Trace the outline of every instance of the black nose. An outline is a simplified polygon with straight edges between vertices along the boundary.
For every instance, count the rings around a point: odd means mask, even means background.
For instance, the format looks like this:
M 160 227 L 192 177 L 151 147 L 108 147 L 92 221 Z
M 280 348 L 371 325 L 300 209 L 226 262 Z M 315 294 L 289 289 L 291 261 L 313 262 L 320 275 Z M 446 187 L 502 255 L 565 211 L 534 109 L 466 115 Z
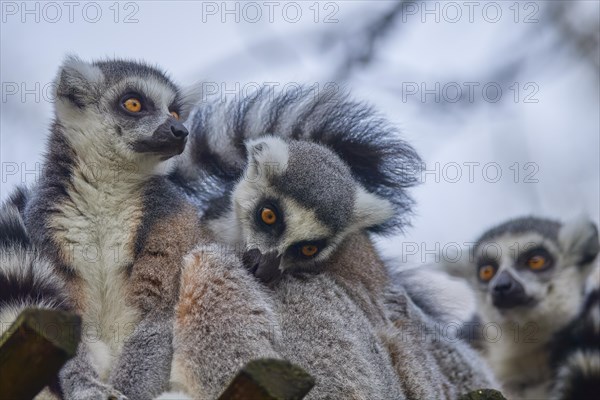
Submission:
M 493 286 L 493 290 L 494 294 L 502 295 L 509 294 L 514 288 L 516 283 L 514 280 L 507 272 L 503 271 L 498 277 L 495 282 Z
M 521 283 L 514 279 L 510 273 L 506 271 L 502 271 L 493 282 L 491 290 L 492 299 L 495 306 L 499 308 L 509 308 L 528 303 L 530 300 L 527 295 L 524 288 Z
M 184 125 L 178 122 L 172 124 L 170 129 L 172 133 L 176 138 L 183 139 L 187 137 L 189 133 L 187 129 Z
M 245 252 L 242 258 L 243 263 L 248 270 L 257 278 L 264 283 L 269 283 L 274 281 L 281 276 L 281 272 L 279 268 L 281 260 L 281 257 L 275 253 L 262 254 L 258 249 L 253 249 Z

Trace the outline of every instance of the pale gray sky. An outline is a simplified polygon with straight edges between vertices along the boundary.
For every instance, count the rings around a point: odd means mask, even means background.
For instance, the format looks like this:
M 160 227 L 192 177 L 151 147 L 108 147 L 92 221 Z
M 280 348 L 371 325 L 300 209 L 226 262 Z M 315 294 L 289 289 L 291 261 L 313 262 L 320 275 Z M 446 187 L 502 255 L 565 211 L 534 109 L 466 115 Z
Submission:
M 584 213 L 598 221 L 600 198 L 600 112 L 597 49 L 599 3 L 595 1 L 565 2 L 562 23 L 556 22 L 546 3 L 478 2 L 408 2 L 368 52 L 370 32 L 376 36 L 396 2 L 387 1 L 285 2 L 209 2 L 187 1 L 84 2 L 6 2 L 2 3 L 1 48 L 2 113 L 0 122 L 2 170 L 0 197 L 4 199 L 16 183 L 35 181 L 34 171 L 44 150 L 45 138 L 52 114 L 50 84 L 64 55 L 72 52 L 87 60 L 114 56 L 148 60 L 168 70 L 179 83 L 207 82 L 212 91 L 250 89 L 265 82 L 281 87 L 292 82 L 322 85 L 329 81 L 348 87 L 357 98 L 369 100 L 403 130 L 405 136 L 419 150 L 431 172 L 425 175 L 424 183 L 414 190 L 417 201 L 416 216 L 404 239 L 394 238 L 385 241 L 386 252 L 393 256 L 402 253 L 401 241 L 427 242 L 427 249 L 470 240 L 492 224 L 527 213 L 565 219 Z M 591 32 L 596 41 L 584 51 L 564 40 L 583 32 Z

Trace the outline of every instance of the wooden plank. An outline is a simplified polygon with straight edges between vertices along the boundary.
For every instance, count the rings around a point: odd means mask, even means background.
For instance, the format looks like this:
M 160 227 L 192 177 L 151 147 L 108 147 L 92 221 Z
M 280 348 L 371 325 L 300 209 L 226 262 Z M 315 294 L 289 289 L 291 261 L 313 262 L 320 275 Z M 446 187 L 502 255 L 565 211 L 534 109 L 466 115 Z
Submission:
M 2 398 L 19 399 L 30 399 L 37 395 L 57 374 L 60 369 L 67 360 L 75 355 L 81 336 L 81 320 L 79 316 L 63 311 L 31 308 L 23 311 L 17 319 L 0 339 L 0 385 Z
M 311 390 L 315 383 L 314 378 L 302 369 L 284 360 L 270 359 L 261 359 L 251 361 L 243 367 L 218 400 L 298 400 L 303 398 Z

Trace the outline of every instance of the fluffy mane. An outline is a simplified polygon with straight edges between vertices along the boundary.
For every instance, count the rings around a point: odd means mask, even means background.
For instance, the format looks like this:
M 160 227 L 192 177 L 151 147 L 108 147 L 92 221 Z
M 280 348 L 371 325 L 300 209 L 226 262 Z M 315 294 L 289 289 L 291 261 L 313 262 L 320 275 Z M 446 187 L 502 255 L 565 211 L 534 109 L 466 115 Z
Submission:
M 307 88 L 302 88 L 289 92 L 277 92 L 262 90 L 244 99 L 205 101 L 198 104 L 192 118 L 188 123 L 191 138 L 184 156 L 171 177 L 199 207 L 207 219 L 218 217 L 224 211 L 223 202 L 228 200 L 232 188 L 243 172 L 246 164 L 246 154 L 245 141 L 267 135 L 273 135 L 286 139 L 311 141 L 326 146 L 338 155 L 350 168 L 354 177 L 366 190 L 390 201 L 393 205 L 395 213 L 393 218 L 384 224 L 371 228 L 371 231 L 382 234 L 400 230 L 407 224 L 413 202 L 405 190 L 417 183 L 415 172 L 420 164 L 420 158 L 412 147 L 399 137 L 399 132 L 367 105 L 350 100 L 347 93 L 330 90 L 319 91 Z

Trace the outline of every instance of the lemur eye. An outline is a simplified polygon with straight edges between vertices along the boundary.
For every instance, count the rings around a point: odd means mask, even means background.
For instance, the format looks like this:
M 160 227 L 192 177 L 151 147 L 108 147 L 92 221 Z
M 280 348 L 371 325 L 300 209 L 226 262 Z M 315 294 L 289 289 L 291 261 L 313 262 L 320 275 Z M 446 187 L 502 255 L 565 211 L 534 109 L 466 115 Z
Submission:
M 301 249 L 301 253 L 306 257 L 311 257 L 315 255 L 318 251 L 318 247 L 314 245 L 303 245 Z
M 484 265 L 479 268 L 479 279 L 484 282 L 487 282 L 491 280 L 495 274 L 496 273 L 496 269 L 492 265 L 486 264 L 488 265 Z
M 179 114 L 175 111 L 171 111 L 170 114 L 172 116 L 177 120 L 181 119 L 180 118 Z
M 543 269 L 546 265 L 547 261 L 546 258 L 540 255 L 535 255 L 533 256 L 527 260 L 527 266 L 533 270 L 538 270 Z
M 275 211 L 270 208 L 266 207 L 265 207 L 261 209 L 261 219 L 265 224 L 269 225 L 273 225 L 277 220 L 277 216 L 275 212 Z
M 142 108 L 142 104 L 140 99 L 133 97 L 131 97 L 126 100 L 123 103 L 124 108 L 128 111 L 134 113 L 140 112 Z

